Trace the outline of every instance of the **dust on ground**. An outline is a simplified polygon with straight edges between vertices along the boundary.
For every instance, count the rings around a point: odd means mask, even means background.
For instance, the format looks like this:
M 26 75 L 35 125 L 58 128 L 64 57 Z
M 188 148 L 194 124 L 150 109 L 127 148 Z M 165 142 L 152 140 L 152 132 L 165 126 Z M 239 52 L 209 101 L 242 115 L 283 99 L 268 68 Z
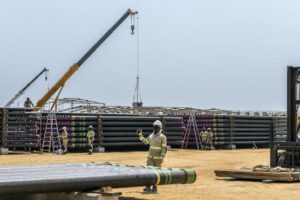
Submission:
M 271 200 L 281 199 L 298 200 L 300 195 L 300 183 L 265 183 L 258 181 L 248 181 L 226 180 L 215 177 L 214 169 L 230 169 L 246 167 L 252 167 L 259 164 L 269 165 L 269 150 L 265 149 L 251 150 L 253 149 L 241 150 L 220 150 L 210 151 L 188 150 L 179 150 L 175 149 L 168 152 L 167 156 L 163 165 L 164 167 L 183 168 L 191 168 L 196 170 L 197 174 L 197 179 L 194 184 L 182 185 L 173 185 L 159 186 L 159 190 L 158 194 L 142 194 L 142 187 L 115 189 L 114 190 L 123 192 L 123 199 L 129 200 L 133 199 L 138 200 L 144 199 L 149 200 L 192 200 L 196 199 L 207 200 L 215 200 L 219 199 L 226 200 L 254 200 Z M 106 153 L 99 153 L 91 155 L 84 153 L 73 153 L 65 155 L 43 154 L 33 153 L 35 154 L 27 154 L 1 155 L 0 166 L 26 165 L 45 164 L 74 163 L 99 162 L 118 162 L 122 164 L 131 164 L 140 165 L 145 164 L 147 152 L 108 152 Z

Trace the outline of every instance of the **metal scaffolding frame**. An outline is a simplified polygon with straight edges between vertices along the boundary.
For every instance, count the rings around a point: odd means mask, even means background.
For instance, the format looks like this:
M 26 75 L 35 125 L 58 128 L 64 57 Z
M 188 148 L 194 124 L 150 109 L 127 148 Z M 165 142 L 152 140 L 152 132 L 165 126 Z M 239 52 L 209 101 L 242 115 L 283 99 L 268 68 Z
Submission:
M 211 109 L 201 109 L 189 107 L 171 107 L 149 106 L 142 106 L 140 114 L 145 115 L 166 115 L 173 114 L 171 115 L 194 114 L 206 114 L 229 115 L 255 116 L 286 116 L 286 112 L 282 111 L 268 111 L 246 110 L 235 110 L 237 111 L 229 110 L 225 110 L 213 108 Z M 101 102 L 84 99 L 78 98 L 64 98 L 57 101 L 57 112 L 83 113 L 89 113 L 98 114 L 102 113 L 119 114 L 135 114 L 135 106 L 107 106 L 105 103 Z M 51 105 L 54 102 L 50 102 Z

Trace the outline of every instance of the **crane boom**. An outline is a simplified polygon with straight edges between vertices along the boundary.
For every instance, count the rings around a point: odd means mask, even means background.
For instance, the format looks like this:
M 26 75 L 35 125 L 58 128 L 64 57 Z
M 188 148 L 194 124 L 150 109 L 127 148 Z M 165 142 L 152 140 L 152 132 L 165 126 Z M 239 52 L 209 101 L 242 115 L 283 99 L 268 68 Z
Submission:
M 43 106 L 44 106 L 47 101 L 62 87 L 63 87 L 66 82 L 79 68 L 97 49 L 118 27 L 129 15 L 134 15 L 138 13 L 133 11 L 132 12 L 129 8 L 118 21 L 100 38 L 78 62 L 72 65 L 69 69 L 55 84 L 38 102 L 34 110 L 37 111 Z
M 5 106 L 5 107 L 9 107 L 22 95 L 23 95 L 27 88 L 29 88 L 32 84 L 33 83 L 44 73 L 48 72 L 49 70 L 46 68 L 44 68 L 41 72 L 34 77 L 30 82 L 15 95 Z

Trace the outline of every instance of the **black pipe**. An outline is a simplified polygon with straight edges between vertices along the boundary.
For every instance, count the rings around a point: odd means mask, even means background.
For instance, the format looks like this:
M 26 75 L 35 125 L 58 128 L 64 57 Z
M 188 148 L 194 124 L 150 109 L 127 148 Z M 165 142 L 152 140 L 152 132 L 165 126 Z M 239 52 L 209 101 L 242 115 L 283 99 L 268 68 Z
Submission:
M 229 141 L 228 142 L 226 141 L 222 142 L 224 141 L 218 142 L 220 141 L 215 141 L 213 142 L 215 146 L 216 145 L 222 145 L 235 144 L 239 145 L 240 144 L 255 144 L 253 143 L 258 144 L 270 144 L 270 141 L 268 140 L 266 141 L 234 141 L 233 143 Z
M 238 115 L 240 116 L 232 115 L 214 115 L 213 117 L 216 119 L 223 119 L 221 118 L 227 119 L 233 117 L 231 118 L 238 119 L 255 119 L 253 120 L 267 119 L 272 120 L 272 117 L 262 116 L 242 116 Z
M 232 124 L 234 125 L 228 124 L 214 124 L 212 127 L 216 128 L 221 127 L 230 127 L 234 126 L 235 127 L 246 128 L 250 128 L 254 127 L 254 128 L 269 127 L 267 128 L 271 127 L 271 124 Z
M 233 136 L 232 139 L 235 140 L 267 140 L 271 138 L 269 136 L 261 137 L 239 137 Z M 231 140 L 231 137 L 214 137 L 214 140 Z
M 4 144 L 4 147 L 8 148 L 21 147 L 39 147 L 39 144 Z
M 133 122 L 125 122 L 119 121 L 115 122 L 115 121 L 113 122 L 109 121 L 105 121 L 101 123 L 104 126 L 151 126 L 151 127 L 153 126 L 153 122 L 152 121 L 150 122 L 141 122 L 137 121 Z M 163 122 L 163 125 L 166 126 L 182 126 L 182 122 Z
M 100 117 L 102 121 L 150 121 L 154 122 L 156 120 L 161 120 L 161 117 L 154 117 L 136 116 L 102 116 Z M 169 121 L 180 121 L 183 119 L 179 117 L 163 117 L 164 120 Z
M 117 132 L 124 131 L 135 131 L 140 128 L 142 127 L 102 127 L 102 130 L 105 131 L 119 131 Z M 169 131 L 182 131 L 185 130 L 181 127 L 167 127 L 166 130 Z M 153 127 L 143 127 L 142 130 L 145 131 L 152 131 L 153 129 Z
M 130 141 L 134 141 L 138 142 L 140 141 L 138 137 L 105 137 L 101 140 L 104 142 L 117 142 Z M 168 136 L 167 138 L 168 142 L 173 141 L 181 141 L 182 139 L 182 137 L 178 136 Z
M 251 123 L 264 124 L 271 124 L 272 122 L 272 120 L 254 120 L 240 119 L 242 120 L 234 119 L 233 120 L 227 119 L 222 120 L 218 119 L 216 119 L 212 122 L 215 123 L 230 123 L 231 121 L 235 123 L 249 123 L 253 124 Z
M 112 137 L 119 136 L 134 136 L 138 137 L 136 132 L 102 132 L 101 135 L 104 136 L 108 136 Z M 183 135 L 183 132 L 163 132 L 164 135 L 169 136 L 178 136 Z M 153 132 L 143 132 L 143 135 L 146 136 L 150 135 Z
M 271 132 L 271 128 L 232 128 L 234 129 L 226 128 L 212 128 L 213 131 L 218 132 L 218 131 L 223 132 L 230 132 L 231 130 L 241 132 L 243 131 L 248 132 L 252 131 L 253 132 Z
M 89 163 L 85 164 L 72 164 L 50 165 L 25 166 L 9 167 L 0 167 L 0 177 L 2 181 L 0 183 L 0 195 L 11 194 L 40 193 L 61 192 L 82 191 L 95 190 L 104 187 L 110 186 L 114 188 L 127 187 L 132 187 L 159 184 L 157 185 L 172 184 L 183 184 L 194 183 L 196 179 L 196 174 L 194 170 L 178 169 L 164 169 L 148 167 L 136 166 L 121 165 L 114 163 Z M 74 171 L 76 171 L 76 175 L 75 177 Z
M 233 134 L 236 136 L 241 136 L 246 135 L 244 136 L 251 135 L 256 136 L 260 135 L 262 136 L 266 136 L 271 134 L 271 132 L 234 132 Z M 218 132 L 214 134 L 217 136 L 233 135 L 229 132 L 222 132 L 218 133 Z
M 77 121 L 76 120 L 80 121 L 91 120 L 97 120 L 97 116 L 71 116 L 71 120 Z
M 110 147 L 125 146 L 146 146 L 141 142 L 115 142 L 113 143 L 103 143 L 102 147 L 103 146 L 106 147 Z M 169 144 L 167 145 L 182 145 L 182 141 L 171 141 L 167 143 Z

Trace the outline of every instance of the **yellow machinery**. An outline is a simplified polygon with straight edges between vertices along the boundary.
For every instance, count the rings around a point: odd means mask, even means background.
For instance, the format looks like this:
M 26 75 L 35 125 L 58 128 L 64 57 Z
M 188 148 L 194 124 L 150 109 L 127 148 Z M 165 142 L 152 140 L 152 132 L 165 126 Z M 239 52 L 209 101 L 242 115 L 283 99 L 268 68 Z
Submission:
M 80 67 L 96 50 L 118 27 L 129 15 L 132 16 L 136 15 L 138 12 L 131 11 L 129 8 L 120 19 L 102 36 L 81 59 L 76 63 L 72 65 L 69 69 L 55 84 L 38 102 L 34 110 L 37 111 L 44 106 L 49 99 L 59 90 L 60 90 L 51 108 L 51 110 L 52 110 L 56 103 L 58 99 L 60 93 L 63 87 L 66 82 Z M 131 27 L 132 33 L 133 33 L 134 28 L 133 24 Z

